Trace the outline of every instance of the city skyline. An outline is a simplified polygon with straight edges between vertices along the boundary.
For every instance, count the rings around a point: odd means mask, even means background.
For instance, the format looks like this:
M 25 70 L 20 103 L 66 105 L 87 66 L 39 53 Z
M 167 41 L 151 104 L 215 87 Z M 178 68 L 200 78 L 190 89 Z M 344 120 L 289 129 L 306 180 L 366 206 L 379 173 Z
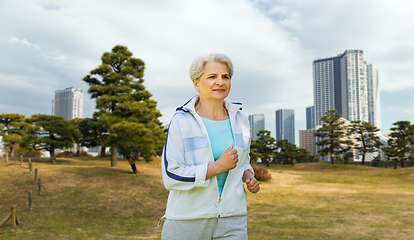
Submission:
M 411 23 L 414 19 L 414 2 L 397 0 L 391 3 L 384 1 L 259 1 L 179 1 L 160 6 L 154 2 L 131 2 L 73 1 L 68 2 L 44 1 L 14 1 L 6 0 L 0 2 L 0 52 L 0 112 L 14 112 L 30 116 L 37 113 L 50 114 L 50 102 L 56 89 L 63 89 L 69 86 L 84 90 L 84 117 L 91 117 L 95 109 L 95 102 L 87 93 L 89 86 L 81 80 L 92 70 L 101 64 L 101 55 L 119 44 L 125 45 L 133 52 L 133 56 L 145 61 L 145 86 L 153 95 L 163 116 L 159 119 L 167 125 L 176 109 L 196 94 L 188 74 L 189 65 L 196 56 L 210 52 L 222 52 L 232 59 L 235 70 L 230 94 L 226 100 L 243 103 L 243 112 L 247 115 L 260 113 L 265 115 L 265 127 L 275 136 L 275 123 L 274 110 L 281 108 L 291 108 L 295 110 L 296 129 L 306 129 L 306 107 L 313 105 L 312 80 L 312 61 L 321 57 L 333 56 L 347 49 L 363 49 L 366 59 L 378 69 L 381 101 L 381 133 L 387 133 L 394 122 L 401 120 L 414 121 L 414 114 L 412 94 L 414 87 L 412 66 L 414 46 L 410 43 L 414 36 L 414 28 Z M 212 18 L 200 18 L 201 15 L 212 15 Z M 196 13 L 188 9 L 198 9 Z

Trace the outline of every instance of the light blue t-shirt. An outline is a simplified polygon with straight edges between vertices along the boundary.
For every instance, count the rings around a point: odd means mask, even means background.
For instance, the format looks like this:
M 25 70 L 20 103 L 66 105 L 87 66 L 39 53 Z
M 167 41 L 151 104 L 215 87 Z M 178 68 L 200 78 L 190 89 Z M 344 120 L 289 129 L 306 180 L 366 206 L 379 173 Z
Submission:
M 215 162 L 219 158 L 226 149 L 230 147 L 231 144 L 235 145 L 234 143 L 234 139 L 231 127 L 230 119 L 220 121 L 216 121 L 203 118 L 201 118 L 206 128 L 210 141 Z M 228 173 L 228 171 L 216 175 L 219 189 L 219 196 L 221 197 L 224 186 Z

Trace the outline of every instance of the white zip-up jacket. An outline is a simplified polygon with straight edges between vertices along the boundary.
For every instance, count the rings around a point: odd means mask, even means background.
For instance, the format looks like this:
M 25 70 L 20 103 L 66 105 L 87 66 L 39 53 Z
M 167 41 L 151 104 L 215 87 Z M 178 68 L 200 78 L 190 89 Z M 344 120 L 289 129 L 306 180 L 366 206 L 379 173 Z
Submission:
M 170 123 L 166 140 L 162 156 L 162 176 L 165 187 L 170 191 L 168 199 L 165 217 L 172 220 L 184 220 L 239 216 L 246 215 L 246 193 L 242 181 L 242 177 L 245 170 L 249 170 L 254 173 L 250 163 L 249 151 L 250 147 L 250 130 L 248 118 L 241 112 L 241 104 L 225 102 L 225 106 L 229 113 L 232 131 L 234 135 L 235 147 L 238 151 L 239 160 L 236 167 L 229 171 L 224 187 L 221 198 L 220 199 L 216 176 L 206 179 L 207 168 L 208 164 L 214 162 L 214 159 L 207 131 L 200 117 L 195 111 L 194 107 L 199 96 L 195 96 L 182 106 L 178 108 Z

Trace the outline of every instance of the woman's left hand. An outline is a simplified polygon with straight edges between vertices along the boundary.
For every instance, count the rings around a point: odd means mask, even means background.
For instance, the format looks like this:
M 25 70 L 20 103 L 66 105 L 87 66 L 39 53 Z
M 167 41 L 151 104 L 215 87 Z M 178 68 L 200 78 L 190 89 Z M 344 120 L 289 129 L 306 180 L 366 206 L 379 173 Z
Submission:
M 251 178 L 247 178 L 245 181 L 247 188 L 251 193 L 257 193 L 260 189 L 259 181 L 257 181 L 257 179 L 253 177 L 249 177 Z

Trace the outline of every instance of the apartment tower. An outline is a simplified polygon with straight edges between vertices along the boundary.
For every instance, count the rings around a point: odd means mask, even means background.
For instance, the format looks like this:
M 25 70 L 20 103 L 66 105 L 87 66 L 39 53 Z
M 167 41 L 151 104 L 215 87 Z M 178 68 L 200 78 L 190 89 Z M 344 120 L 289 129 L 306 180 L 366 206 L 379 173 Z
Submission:
M 315 122 L 316 126 L 321 125 L 320 118 L 324 115 L 326 111 L 335 109 L 340 114 L 347 120 L 351 121 L 356 120 L 360 120 L 366 122 L 370 122 L 375 126 L 380 127 L 378 83 L 378 70 L 371 64 L 367 64 L 364 60 L 364 54 L 362 50 L 346 50 L 345 52 L 334 57 L 319 59 L 313 61 L 314 100 Z
M 83 95 L 82 90 L 71 87 L 72 88 L 67 88 L 63 90 L 59 90 L 55 91 L 55 97 L 52 101 L 52 115 L 65 117 L 63 118 L 66 120 L 77 118 L 83 118 Z
M 251 139 L 253 140 L 257 140 L 258 138 L 257 134 L 262 130 L 265 130 L 265 119 L 264 114 L 252 114 L 250 115 L 249 116 L 249 120 L 251 132 Z
M 276 111 L 276 140 L 287 139 L 290 143 L 295 144 L 295 125 L 294 110 L 292 109 L 279 109 L 277 110 Z

